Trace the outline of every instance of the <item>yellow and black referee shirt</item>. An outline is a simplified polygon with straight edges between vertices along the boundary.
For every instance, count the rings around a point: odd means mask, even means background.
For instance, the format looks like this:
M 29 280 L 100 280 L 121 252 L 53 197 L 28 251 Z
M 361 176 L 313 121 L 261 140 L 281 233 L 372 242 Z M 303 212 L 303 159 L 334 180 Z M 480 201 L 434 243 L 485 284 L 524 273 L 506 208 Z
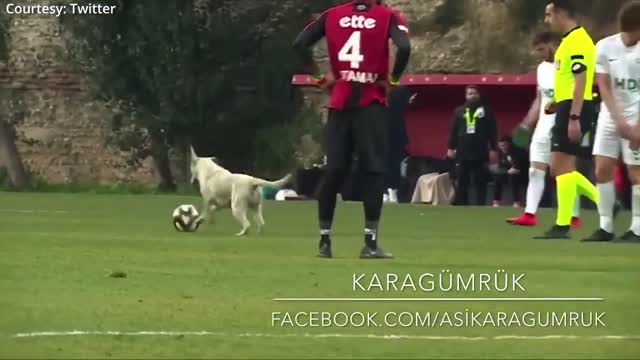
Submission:
M 596 58 L 596 47 L 591 37 L 583 27 L 577 27 L 565 35 L 560 45 L 555 54 L 555 67 L 556 65 L 554 96 L 556 103 L 572 100 L 575 84 L 574 75 L 586 72 L 586 83 L 584 96 L 584 100 L 588 101 L 593 99 L 593 86 L 595 74 Z

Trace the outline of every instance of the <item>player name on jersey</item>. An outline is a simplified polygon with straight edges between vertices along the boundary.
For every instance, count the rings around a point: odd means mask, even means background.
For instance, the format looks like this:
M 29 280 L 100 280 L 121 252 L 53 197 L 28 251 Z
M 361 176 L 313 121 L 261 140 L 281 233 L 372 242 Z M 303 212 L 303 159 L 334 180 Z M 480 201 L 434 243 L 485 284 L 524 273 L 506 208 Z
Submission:
M 364 16 L 360 15 L 354 15 L 350 17 L 346 16 L 341 18 L 339 22 L 339 25 L 344 28 L 363 29 L 374 29 L 376 26 L 376 20 L 372 18 L 368 18 Z
M 364 72 L 349 70 L 341 70 L 340 72 L 341 76 L 341 80 L 352 82 L 365 83 L 375 83 L 378 79 L 378 74 L 369 72 Z

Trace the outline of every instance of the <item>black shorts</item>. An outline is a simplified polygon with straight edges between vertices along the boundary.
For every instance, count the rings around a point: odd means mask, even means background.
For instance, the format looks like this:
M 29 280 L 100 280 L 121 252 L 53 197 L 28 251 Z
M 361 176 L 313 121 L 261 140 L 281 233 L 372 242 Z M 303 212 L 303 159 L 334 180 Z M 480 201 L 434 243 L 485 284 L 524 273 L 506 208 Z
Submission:
M 324 133 L 324 148 L 327 159 L 327 166 L 328 170 L 349 171 L 355 154 L 357 157 L 361 170 L 368 172 L 384 173 L 386 169 L 388 133 L 388 120 L 387 109 L 384 105 L 376 103 L 363 108 L 352 110 L 330 110 Z
M 558 103 L 556 109 L 555 123 L 552 129 L 552 135 L 551 139 L 552 143 L 551 152 L 558 152 L 576 156 L 580 156 L 584 153 L 583 149 L 591 146 L 590 141 L 596 117 L 596 108 L 593 101 L 585 101 L 582 109 L 580 122 L 582 135 L 582 139 L 576 143 L 572 142 L 568 137 L 568 127 L 572 101 L 569 100 Z

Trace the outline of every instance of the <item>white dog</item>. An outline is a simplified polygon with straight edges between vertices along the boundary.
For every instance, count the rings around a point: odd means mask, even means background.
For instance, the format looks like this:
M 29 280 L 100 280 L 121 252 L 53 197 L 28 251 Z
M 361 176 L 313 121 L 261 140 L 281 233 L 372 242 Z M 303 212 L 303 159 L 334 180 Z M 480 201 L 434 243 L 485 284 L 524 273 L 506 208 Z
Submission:
M 261 186 L 269 186 L 280 190 L 291 180 L 291 174 L 280 180 L 271 182 L 243 174 L 234 174 L 216 164 L 216 158 L 198 157 L 191 147 L 191 183 L 198 179 L 201 194 L 203 198 L 203 207 L 198 221 L 203 222 L 210 219 L 210 213 L 222 208 L 231 208 L 233 215 L 242 225 L 242 229 L 237 235 L 241 236 L 246 234 L 251 225 L 249 218 L 253 218 L 254 223 L 257 227 L 257 232 L 260 232 L 265 223 L 262 213 L 262 197 Z

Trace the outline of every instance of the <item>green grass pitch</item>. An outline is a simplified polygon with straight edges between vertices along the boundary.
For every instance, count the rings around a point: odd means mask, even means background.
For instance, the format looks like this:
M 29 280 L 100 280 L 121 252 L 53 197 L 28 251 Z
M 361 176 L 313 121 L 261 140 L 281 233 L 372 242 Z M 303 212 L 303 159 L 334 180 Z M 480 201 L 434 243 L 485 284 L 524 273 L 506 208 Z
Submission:
M 380 240 L 397 258 L 391 261 L 362 261 L 357 258 L 361 246 L 363 222 L 361 204 L 339 204 L 334 232 L 334 260 L 315 259 L 317 237 L 315 203 L 265 203 L 266 230 L 262 236 L 234 237 L 239 227 L 228 211 L 217 213 L 217 224 L 205 225 L 195 234 L 176 233 L 170 221 L 171 210 L 181 203 L 201 204 L 196 197 L 66 194 L 32 194 L 0 193 L 0 358 L 466 358 L 640 358 L 640 246 L 615 244 L 581 244 L 576 240 L 594 230 L 597 214 L 584 211 L 585 228 L 573 233 L 574 239 L 565 241 L 532 240 L 552 223 L 554 212 L 544 211 L 541 226 L 533 229 L 513 228 L 504 224 L 504 218 L 517 212 L 511 209 L 437 208 L 418 206 L 385 206 Z M 575 311 L 584 312 L 605 312 L 606 327 L 575 328 L 475 327 L 308 327 L 272 326 L 272 312 L 441 312 L 468 311 L 477 312 Z M 437 274 L 445 268 L 459 274 L 494 273 L 501 268 L 512 274 L 525 273 L 525 293 L 476 292 L 472 293 L 365 293 L 352 291 L 353 273 Z M 278 297 L 505 297 L 603 297 L 604 302 L 275 302 Z M 74 336 L 15 337 L 16 334 L 48 331 L 63 332 L 78 330 L 97 333 Z M 626 230 L 630 215 L 624 212 L 616 222 L 618 233 Z M 109 277 L 112 272 L 125 272 L 126 278 Z M 206 331 L 199 336 L 188 332 Z

